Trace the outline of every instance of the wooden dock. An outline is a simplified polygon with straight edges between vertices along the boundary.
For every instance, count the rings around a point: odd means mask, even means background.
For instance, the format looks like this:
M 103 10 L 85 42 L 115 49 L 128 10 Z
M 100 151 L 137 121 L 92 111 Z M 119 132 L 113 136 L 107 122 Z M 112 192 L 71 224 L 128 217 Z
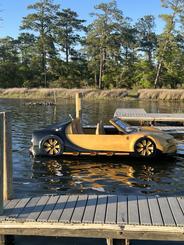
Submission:
M 11 148 L 11 118 L 9 113 L 0 113 L 0 245 L 4 245 L 6 235 L 20 235 L 70 237 L 105 238 L 108 245 L 119 244 L 128 244 L 129 240 L 137 239 L 146 240 L 161 240 L 184 241 L 184 197 L 159 197 L 127 195 L 55 195 L 27 196 L 19 199 L 12 196 L 12 171 Z
M 121 118 L 125 121 L 138 122 L 143 123 L 148 122 L 153 124 L 156 122 L 171 122 L 184 123 L 184 113 L 148 113 L 143 109 L 131 108 L 117 108 L 113 116 Z
M 58 236 L 98 238 L 108 238 L 108 240 L 118 239 L 127 240 L 133 239 L 152 240 L 165 240 L 184 241 L 184 197 L 156 197 L 112 195 L 70 195 L 54 196 L 49 196 L 27 197 L 19 199 L 14 199 L 6 203 L 3 214 L 0 217 L 0 235 L 26 235 L 49 236 Z

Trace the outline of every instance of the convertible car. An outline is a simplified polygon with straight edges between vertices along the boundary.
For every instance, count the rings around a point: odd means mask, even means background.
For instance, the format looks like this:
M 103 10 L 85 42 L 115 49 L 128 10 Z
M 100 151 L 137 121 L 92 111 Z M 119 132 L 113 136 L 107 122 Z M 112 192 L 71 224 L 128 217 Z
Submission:
M 33 156 L 49 156 L 51 157 L 65 155 L 93 155 L 91 156 L 100 155 L 106 155 L 110 156 L 117 155 L 130 155 L 138 157 L 150 158 L 158 156 L 160 153 L 165 154 L 172 154 L 176 152 L 176 143 L 174 137 L 153 127 L 132 127 L 125 123 L 120 119 L 115 117 L 109 121 L 111 125 L 103 125 L 102 120 L 95 126 L 88 126 L 82 127 L 79 119 L 72 119 L 63 123 L 52 125 L 46 129 L 34 131 L 32 137 L 32 145 L 30 149 Z

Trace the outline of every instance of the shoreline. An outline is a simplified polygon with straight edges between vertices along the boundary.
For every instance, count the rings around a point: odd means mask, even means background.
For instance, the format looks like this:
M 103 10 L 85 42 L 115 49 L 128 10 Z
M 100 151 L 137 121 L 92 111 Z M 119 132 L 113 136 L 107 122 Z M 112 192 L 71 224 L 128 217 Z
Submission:
M 164 101 L 184 101 L 184 89 L 141 89 L 137 90 L 119 89 L 104 90 L 94 89 L 76 89 L 54 88 L 34 88 L 30 89 L 26 88 L 10 88 L 8 89 L 0 89 L 0 98 L 15 99 L 28 99 L 39 100 L 48 99 L 53 101 L 56 103 L 57 100 L 68 99 L 73 99 L 76 93 L 82 93 L 84 99 L 93 100 L 109 100 L 113 99 L 124 100 L 135 100 Z

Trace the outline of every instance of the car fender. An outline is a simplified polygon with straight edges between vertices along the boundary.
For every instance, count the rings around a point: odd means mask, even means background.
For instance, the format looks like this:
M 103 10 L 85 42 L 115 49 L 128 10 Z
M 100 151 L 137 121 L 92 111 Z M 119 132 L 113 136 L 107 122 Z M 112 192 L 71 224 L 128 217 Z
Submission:
M 146 138 L 150 139 L 155 143 L 157 150 L 162 151 L 163 151 L 163 147 L 159 139 L 159 138 L 156 137 L 151 135 L 142 134 L 138 134 L 134 136 L 132 141 L 131 142 L 130 147 L 130 151 L 133 152 L 134 152 L 134 146 L 137 140 L 139 140 L 141 138 Z

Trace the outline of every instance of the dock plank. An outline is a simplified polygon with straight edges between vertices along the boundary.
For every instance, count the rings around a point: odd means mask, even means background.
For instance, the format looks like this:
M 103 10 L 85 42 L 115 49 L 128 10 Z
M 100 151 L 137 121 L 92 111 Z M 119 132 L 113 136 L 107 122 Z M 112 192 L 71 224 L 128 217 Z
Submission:
M 81 223 L 83 216 L 87 201 L 88 196 L 86 195 L 80 195 L 77 201 L 77 203 L 72 216 L 71 221 L 73 223 Z
M 88 198 L 86 206 L 84 213 L 83 219 L 82 222 L 85 223 L 93 223 L 95 213 L 97 201 L 97 196 L 95 195 L 91 195 L 89 196 L 88 197 Z
M 177 199 L 182 210 L 182 211 L 184 215 L 184 197 L 177 197 Z
M 99 195 L 98 198 L 96 209 L 94 220 L 94 223 L 103 224 L 105 221 L 106 210 L 107 202 L 107 196 L 105 195 Z
M 21 199 L 14 199 L 9 202 L 8 203 L 5 207 L 3 213 L 0 217 L 0 220 L 4 220 L 8 218 L 6 217 L 10 217 L 9 216 L 17 204 Z
M 114 224 L 116 223 L 117 219 L 117 196 L 115 195 L 108 195 L 107 208 L 106 212 L 105 223 Z
M 165 226 L 175 226 L 175 222 L 171 211 L 170 207 L 168 203 L 168 201 L 166 197 L 160 197 L 159 196 L 158 201 L 162 215 Z
M 70 195 L 68 199 L 65 207 L 61 216 L 59 220 L 59 222 L 69 223 L 71 219 L 73 213 L 77 202 L 78 196 L 79 195 Z
M 124 224 L 128 223 L 128 215 L 127 200 L 127 196 L 122 196 L 118 195 L 117 208 L 117 223 L 120 224 Z
M 160 208 L 158 204 L 158 201 L 156 197 L 148 197 L 148 201 L 150 212 L 152 223 L 152 225 L 161 226 L 163 226 L 164 225 L 162 217 L 160 210 Z
M 23 210 L 27 203 L 29 202 L 30 198 L 22 198 L 17 204 L 9 215 L 9 218 L 7 218 L 12 220 L 16 219 Z
M 60 196 L 50 216 L 48 220 L 50 222 L 58 222 L 64 209 L 66 204 L 69 197 L 70 196 L 65 195 L 61 195 L 63 196 Z
M 140 224 L 140 221 L 138 207 L 137 196 L 133 195 L 129 195 L 131 196 L 128 196 L 128 223 L 133 225 L 137 225 Z
M 51 196 L 44 208 L 40 214 L 37 220 L 39 222 L 47 222 L 48 219 L 56 204 L 58 199 L 59 199 L 59 196 Z
M 41 197 L 33 197 L 26 205 L 24 209 L 19 215 L 17 218 L 19 220 L 26 220 L 29 215 L 33 210 L 35 207 L 37 203 L 40 198 Z
M 169 197 L 167 198 L 172 212 L 175 221 L 177 226 L 182 226 L 184 223 L 184 216 L 180 206 L 176 197 Z
M 144 196 L 138 196 L 138 204 L 139 208 L 140 222 L 143 225 L 150 225 L 152 224 L 149 210 L 148 202 L 146 197 Z
M 42 196 L 37 203 L 35 207 L 32 211 L 27 218 L 27 221 L 33 222 L 36 221 L 39 216 L 41 212 L 44 208 L 49 198 L 49 196 Z

